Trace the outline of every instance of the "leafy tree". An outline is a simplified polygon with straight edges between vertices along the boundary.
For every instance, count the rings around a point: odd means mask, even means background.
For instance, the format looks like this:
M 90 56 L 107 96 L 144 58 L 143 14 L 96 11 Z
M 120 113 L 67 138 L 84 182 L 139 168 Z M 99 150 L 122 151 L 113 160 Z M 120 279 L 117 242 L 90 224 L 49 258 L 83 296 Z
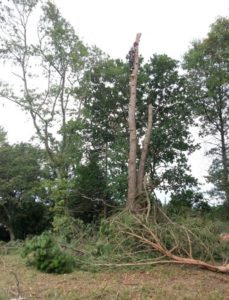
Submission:
M 198 182 L 191 175 L 187 155 L 193 152 L 197 147 L 191 139 L 189 129 L 192 122 L 190 106 L 186 98 L 186 82 L 184 77 L 179 75 L 178 70 L 179 66 L 177 62 L 165 55 L 155 55 L 147 63 L 143 63 L 138 77 L 137 104 L 136 120 L 138 140 L 144 135 L 147 122 L 147 107 L 150 102 L 154 106 L 153 119 L 153 128 L 146 168 L 149 191 L 160 190 L 168 191 L 179 194 L 196 186 Z M 110 197 L 120 203 L 126 199 L 127 187 L 128 130 L 127 126 L 129 85 L 129 71 L 127 65 L 122 62 L 108 59 L 92 70 L 91 96 L 86 105 L 89 121 L 87 129 L 87 140 L 92 148 L 98 151 L 98 162 L 104 173 L 108 173 L 107 186 Z M 140 146 L 138 144 L 137 159 L 140 160 Z
M 1 58 L 8 63 L 11 61 L 15 67 L 16 80 L 17 84 L 14 85 L 14 91 L 10 88 L 9 83 L 2 83 L 1 96 L 2 96 L 18 105 L 29 114 L 35 127 L 37 136 L 44 146 L 50 163 L 59 179 L 67 178 L 71 169 L 71 164 L 76 164 L 80 157 L 80 126 L 82 118 L 82 107 L 84 98 L 85 72 L 89 67 L 89 63 L 92 63 L 92 51 L 84 45 L 75 32 L 71 25 L 61 16 L 59 11 L 51 1 L 47 1 L 43 6 L 40 1 L 36 0 L 19 1 L 15 0 L 3 7 L 1 14 L 2 23 L 1 26 L 2 31 L 1 42 Z M 37 13 L 40 13 L 40 18 L 37 26 L 34 21 Z M 71 150 L 73 146 L 75 149 L 75 154 L 73 159 Z M 34 32 L 38 32 L 37 38 Z
M 168 203 L 167 208 L 167 212 L 172 215 L 176 217 L 180 215 L 185 214 L 192 212 L 197 209 L 200 210 L 200 209 L 205 211 L 205 212 L 210 208 L 208 204 L 204 201 L 203 202 L 203 197 L 202 193 L 198 193 L 197 191 L 189 189 L 185 189 L 187 190 L 184 190 L 179 193 L 172 193 L 171 196 L 171 201 Z
M 229 210 L 229 149 L 228 145 L 229 139 L 229 62 L 229 46 L 228 42 L 229 36 L 229 18 L 218 18 L 216 22 L 211 27 L 211 29 L 207 37 L 201 41 L 194 42 L 191 49 L 185 54 L 184 66 L 187 70 L 190 88 L 191 98 L 194 111 L 199 118 L 201 128 L 200 135 L 211 138 L 212 142 L 210 143 L 211 147 L 207 154 L 214 158 L 209 171 L 208 181 L 215 185 L 213 192 L 214 196 L 224 200 Z
M 36 135 L 46 151 L 47 158 L 52 169 L 52 182 L 48 183 L 54 200 L 59 208 L 67 205 L 70 188 L 69 179 L 76 175 L 78 166 L 82 158 L 84 150 L 82 142 L 82 130 L 84 126 L 84 103 L 87 92 L 87 83 L 89 78 L 91 65 L 96 64 L 100 57 L 100 51 L 95 48 L 91 49 L 83 44 L 72 27 L 61 15 L 59 11 L 51 1 L 43 2 L 36 0 L 14 0 L 2 7 L 1 16 L 2 22 L 1 26 L 2 32 L 1 51 L 1 57 L 7 64 L 13 62 L 16 83 L 11 87 L 8 81 L 1 84 L 1 96 L 15 103 L 30 115 L 36 131 Z M 40 12 L 39 20 L 36 25 L 34 21 L 38 18 Z
M 48 206 L 43 202 L 45 193 L 42 188 L 41 182 L 44 175 L 40 165 L 41 156 L 38 150 L 30 145 L 21 143 L 13 146 L 6 144 L 0 147 L 0 223 L 6 227 L 10 234 L 10 239 L 23 238 L 28 234 L 40 233 L 48 225 L 50 218 L 50 214 L 48 211 Z
M 128 136 L 127 119 L 129 91 L 129 71 L 127 65 L 121 61 L 105 58 L 99 50 L 86 47 L 75 33 L 70 24 L 63 19 L 58 10 L 52 2 L 48 1 L 43 4 L 37 0 L 14 0 L 2 7 L 1 16 L 2 23 L 1 58 L 7 62 L 14 62 L 17 84 L 11 89 L 9 83 L 1 83 L 1 96 L 14 102 L 30 115 L 36 130 L 37 136 L 44 146 L 52 169 L 50 173 L 52 181 L 46 184 L 46 188 L 50 191 L 57 204 L 58 208 L 65 207 L 67 211 L 75 191 L 82 191 L 83 185 L 88 198 L 95 198 L 94 188 L 89 191 L 84 185 L 82 178 L 86 179 L 85 174 L 90 171 L 94 174 L 95 178 L 102 178 L 103 194 L 98 187 L 99 194 L 105 198 L 103 202 L 109 204 L 113 202 L 122 203 L 126 197 L 127 185 Z M 138 111 L 136 115 L 138 139 L 142 138 L 145 131 L 147 117 L 146 116 L 148 104 L 152 104 L 154 108 L 153 130 L 150 147 L 149 155 L 146 165 L 146 172 L 150 179 L 151 192 L 156 189 L 179 192 L 197 183 L 187 171 L 188 167 L 186 154 L 191 152 L 195 149 L 189 135 L 190 111 L 185 100 L 185 83 L 184 78 L 178 75 L 178 63 L 164 55 L 151 58 L 149 62 L 142 65 L 139 76 L 139 85 L 137 93 L 138 104 Z M 29 39 L 35 25 L 30 26 L 38 10 L 41 16 L 38 23 L 37 30 L 38 34 L 37 38 Z M 89 186 L 93 187 L 93 176 L 89 176 L 92 184 L 87 181 Z M 137 159 L 140 159 L 140 145 L 138 145 Z M 91 153 L 97 153 L 92 159 Z
M 127 169 L 128 147 L 128 129 L 127 125 L 128 107 L 128 68 L 122 61 L 106 58 L 91 69 L 91 77 L 90 92 L 85 105 L 88 117 L 88 121 L 85 130 L 85 136 L 87 139 L 88 158 L 91 158 L 91 148 L 96 155 L 98 166 L 104 177 L 106 195 L 104 201 L 113 205 L 115 200 L 118 203 L 122 203 L 126 200 L 127 184 Z
M 149 178 L 148 183 L 149 187 L 152 191 L 156 189 L 160 190 L 169 191 L 175 194 L 179 194 L 187 189 L 191 189 L 197 185 L 197 181 L 192 177 L 188 163 L 187 155 L 193 152 L 198 146 L 194 144 L 190 134 L 190 126 L 192 122 L 190 107 L 187 101 L 185 88 L 186 84 L 185 78 L 178 73 L 179 66 L 177 62 L 166 55 L 154 55 L 148 62 L 143 65 L 140 71 L 138 82 L 138 95 L 137 128 L 138 136 L 141 137 L 146 127 L 147 117 L 146 105 L 150 103 L 153 105 L 153 128 L 146 169 Z
M 5 143 L 7 142 L 7 137 L 6 139 L 7 134 L 3 128 L 3 127 L 0 126 L 0 146 L 1 146 Z
M 70 210 L 75 218 L 80 218 L 86 222 L 94 221 L 100 217 L 107 217 L 109 212 L 111 203 L 108 189 L 106 185 L 106 175 L 99 165 L 98 152 L 93 150 L 91 150 L 88 161 L 85 165 L 81 165 L 78 170 L 78 176 L 74 179 L 76 188 L 76 190 L 72 192 L 71 196 L 69 200 L 70 204 Z

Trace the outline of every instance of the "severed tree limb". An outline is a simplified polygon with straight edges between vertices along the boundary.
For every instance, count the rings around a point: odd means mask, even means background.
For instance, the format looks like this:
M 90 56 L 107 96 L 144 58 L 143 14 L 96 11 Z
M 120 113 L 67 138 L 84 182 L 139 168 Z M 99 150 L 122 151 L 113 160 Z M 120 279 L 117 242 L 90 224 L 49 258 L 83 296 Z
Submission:
M 151 246 L 153 250 L 155 250 L 159 252 L 166 257 L 172 260 L 168 262 L 170 262 L 180 264 L 190 265 L 205 269 L 210 271 L 217 272 L 225 273 L 229 273 L 229 264 L 217 265 L 211 263 L 207 263 L 201 260 L 195 259 L 192 257 L 192 253 L 191 249 L 188 255 L 187 253 L 187 257 L 183 257 L 173 254 L 174 249 L 170 250 L 165 247 L 161 242 L 159 237 L 157 235 L 153 230 L 153 229 L 148 226 L 139 218 L 135 216 L 135 218 L 140 225 L 145 229 L 152 238 L 153 239 L 135 233 L 132 231 L 127 231 L 126 233 L 136 238 L 142 242 Z M 189 240 L 189 247 L 191 247 L 191 244 Z M 163 263 L 163 261 L 160 262 Z
M 229 273 L 229 264 L 225 266 L 217 266 L 205 263 L 205 262 L 198 260 L 183 258 L 183 259 L 179 257 L 179 260 L 162 260 L 142 262 L 128 263 L 109 263 L 93 264 L 93 266 L 98 266 L 115 267 L 134 266 L 154 265 L 159 264 L 169 264 L 188 265 L 195 266 L 204 269 L 215 272 L 225 273 Z

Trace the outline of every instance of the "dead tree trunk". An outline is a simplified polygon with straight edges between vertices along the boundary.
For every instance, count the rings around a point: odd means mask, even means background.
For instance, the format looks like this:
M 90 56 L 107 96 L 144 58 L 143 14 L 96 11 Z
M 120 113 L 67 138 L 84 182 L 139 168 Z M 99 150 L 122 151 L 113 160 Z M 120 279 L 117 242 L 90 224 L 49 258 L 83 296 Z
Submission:
M 141 154 L 141 156 L 139 164 L 137 179 L 137 195 L 141 195 L 141 194 L 143 191 L 143 183 L 145 172 L 145 167 L 150 141 L 152 129 L 153 119 L 153 108 L 152 104 L 149 104 L 148 109 L 148 122 L 142 149 Z
M 137 182 L 136 165 L 137 140 L 136 129 L 135 113 L 136 109 L 136 96 L 137 78 L 137 74 L 139 67 L 139 58 L 138 51 L 141 34 L 138 33 L 135 40 L 134 44 L 129 53 L 129 66 L 131 71 L 130 82 L 130 89 L 129 112 L 128 118 L 129 126 L 129 150 L 128 173 L 128 194 L 127 205 L 128 209 L 133 210 L 136 196 L 136 186 Z
M 131 211 L 135 211 L 136 201 L 137 196 L 141 194 L 143 190 L 143 183 L 145 171 L 145 166 L 152 129 L 152 125 L 153 121 L 152 119 L 153 115 L 153 108 L 151 104 L 149 105 L 148 110 L 148 122 L 141 155 L 138 171 L 137 170 L 136 158 L 137 148 L 136 119 L 135 121 L 136 103 L 137 75 L 139 67 L 139 44 L 141 35 L 142 34 L 138 33 L 135 41 L 127 57 L 129 60 L 129 65 L 131 73 L 130 78 L 130 89 L 129 112 L 129 150 L 128 173 L 128 191 L 127 208 Z

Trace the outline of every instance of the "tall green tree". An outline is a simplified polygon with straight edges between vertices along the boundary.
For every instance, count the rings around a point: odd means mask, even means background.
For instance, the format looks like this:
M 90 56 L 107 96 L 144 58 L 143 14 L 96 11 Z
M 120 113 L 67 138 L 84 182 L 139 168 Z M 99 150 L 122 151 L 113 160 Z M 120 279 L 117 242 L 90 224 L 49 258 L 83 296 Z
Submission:
M 186 97 L 186 79 L 178 74 L 179 66 L 177 62 L 165 55 L 155 55 L 145 64 L 141 59 L 141 66 L 138 78 L 136 122 L 138 141 L 143 139 L 147 123 L 147 112 L 148 104 L 152 104 L 154 108 L 153 125 L 148 157 L 145 168 L 147 176 L 147 187 L 150 193 L 161 190 L 178 195 L 197 187 L 197 181 L 191 175 L 187 155 L 193 152 L 197 147 L 191 139 L 190 126 L 192 122 L 190 106 Z M 129 71 L 128 67 L 124 62 L 107 59 L 104 63 L 99 65 L 92 71 L 91 95 L 86 106 L 89 116 L 89 123 L 87 129 L 87 137 L 91 147 L 98 151 L 99 164 L 108 176 L 108 188 L 110 197 L 120 203 L 126 201 L 127 189 L 128 132 L 128 125 Z M 138 143 L 137 162 L 139 161 L 141 152 L 141 145 Z
M 8 231 L 10 235 L 10 239 L 13 240 L 16 238 L 24 238 L 28 233 L 33 234 L 40 233 L 48 224 L 50 219 L 50 215 L 48 211 L 49 206 L 45 203 L 48 199 L 42 184 L 42 180 L 44 177 L 44 171 L 42 171 L 41 166 L 42 157 L 40 151 L 36 148 L 28 144 L 21 143 L 13 146 L 5 144 L 0 147 L 0 222 Z
M 190 129 L 192 122 L 190 106 L 186 98 L 186 81 L 184 77 L 179 74 L 179 63 L 166 55 L 154 55 L 147 63 L 143 64 L 138 78 L 137 129 L 139 138 L 143 135 L 147 124 L 147 112 L 146 108 L 148 104 L 153 104 L 153 127 L 146 168 L 146 172 L 149 177 L 149 183 L 154 191 L 156 189 L 175 194 L 181 193 L 189 188 L 191 189 L 198 184 L 191 174 L 187 156 L 194 151 L 198 147 L 191 138 Z
M 0 126 L 0 146 L 1 146 L 5 143 L 7 142 L 7 133 L 4 129 L 4 128 Z
M 111 207 L 111 196 L 107 184 L 106 169 L 101 167 L 101 159 L 98 157 L 100 153 L 96 150 L 91 150 L 88 156 L 87 162 L 79 167 L 77 175 L 73 180 L 76 189 L 72 191 L 69 203 L 69 208 L 71 212 L 74 217 L 79 218 L 87 222 L 94 221 L 102 217 L 106 218 L 110 215 Z
M 193 108 L 199 119 L 201 129 L 200 134 L 211 139 L 210 148 L 207 154 L 213 158 L 212 164 L 209 170 L 208 180 L 216 186 L 212 192 L 214 195 L 224 201 L 229 210 L 229 42 L 229 19 L 221 17 L 211 26 L 211 30 L 206 38 L 200 41 L 194 42 L 191 49 L 186 54 L 184 60 L 184 67 L 187 70 L 192 103 Z
M 119 60 L 114 60 L 106 58 L 91 70 L 91 78 L 90 91 L 85 106 L 88 117 L 88 121 L 85 130 L 85 135 L 88 145 L 88 158 L 91 157 L 91 149 L 93 149 L 93 153 L 97 153 L 98 166 L 104 175 L 104 179 L 106 183 L 106 193 L 105 200 L 108 205 L 116 201 L 121 204 L 125 202 L 127 189 L 127 170 L 128 148 L 128 127 L 127 123 L 128 109 L 128 85 L 129 77 L 127 65 Z
M 46 151 L 47 158 L 52 169 L 52 179 L 55 192 L 51 189 L 53 197 L 59 202 L 67 204 L 70 189 L 68 185 L 69 181 L 76 174 L 86 146 L 82 144 L 82 131 L 84 124 L 84 103 L 87 91 L 87 83 L 89 79 L 91 65 L 96 64 L 100 59 L 99 49 L 86 47 L 75 32 L 73 28 L 61 15 L 59 11 L 52 1 L 26 0 L 14 0 L 2 6 L 1 15 L 1 44 L 0 55 L 7 65 L 11 64 L 15 80 L 10 82 L 2 82 L 0 92 L 1 96 L 15 103 L 30 116 L 36 132 L 36 136 Z
M 82 43 L 72 27 L 61 15 L 59 11 L 51 1 L 43 2 L 36 0 L 14 0 L 2 6 L 1 15 L 1 58 L 8 64 L 13 63 L 11 67 L 16 75 L 13 87 L 11 82 L 2 82 L 1 96 L 17 104 L 30 115 L 38 138 L 45 148 L 50 163 L 57 176 L 61 180 L 68 177 L 72 167 L 80 158 L 80 124 L 82 120 L 82 109 L 84 97 L 85 73 L 93 59 L 92 51 Z M 71 148 L 75 147 L 75 154 L 73 159 Z M 36 20 L 40 14 L 39 20 L 36 25 Z

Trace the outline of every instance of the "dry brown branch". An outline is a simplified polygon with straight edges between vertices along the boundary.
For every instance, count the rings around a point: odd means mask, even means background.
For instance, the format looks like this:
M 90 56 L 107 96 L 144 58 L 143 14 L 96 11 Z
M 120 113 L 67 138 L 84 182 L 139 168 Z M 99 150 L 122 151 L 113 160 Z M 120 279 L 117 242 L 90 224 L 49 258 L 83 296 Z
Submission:
M 99 266 L 116 267 L 133 266 L 141 266 L 148 265 L 165 264 L 181 264 L 183 264 L 177 261 L 165 260 L 154 260 L 152 261 L 142 262 L 124 263 L 103 263 L 93 264 L 93 266 Z
M 106 207 L 115 208 L 118 206 L 112 205 L 107 203 L 107 201 L 101 198 L 96 197 L 96 198 L 89 197 L 82 193 L 78 191 L 78 192 L 82 197 L 83 198 L 90 200 L 93 202 L 94 202 L 103 203 L 101 204 L 108 206 Z
M 13 300 L 22 300 L 26 298 L 21 297 L 20 286 L 20 282 L 16 273 L 12 271 L 11 270 L 11 275 L 12 273 L 14 277 L 16 282 L 17 292 L 13 294 L 17 297 L 14 299 L 10 299 Z M 12 294 L 12 291 L 11 292 Z

